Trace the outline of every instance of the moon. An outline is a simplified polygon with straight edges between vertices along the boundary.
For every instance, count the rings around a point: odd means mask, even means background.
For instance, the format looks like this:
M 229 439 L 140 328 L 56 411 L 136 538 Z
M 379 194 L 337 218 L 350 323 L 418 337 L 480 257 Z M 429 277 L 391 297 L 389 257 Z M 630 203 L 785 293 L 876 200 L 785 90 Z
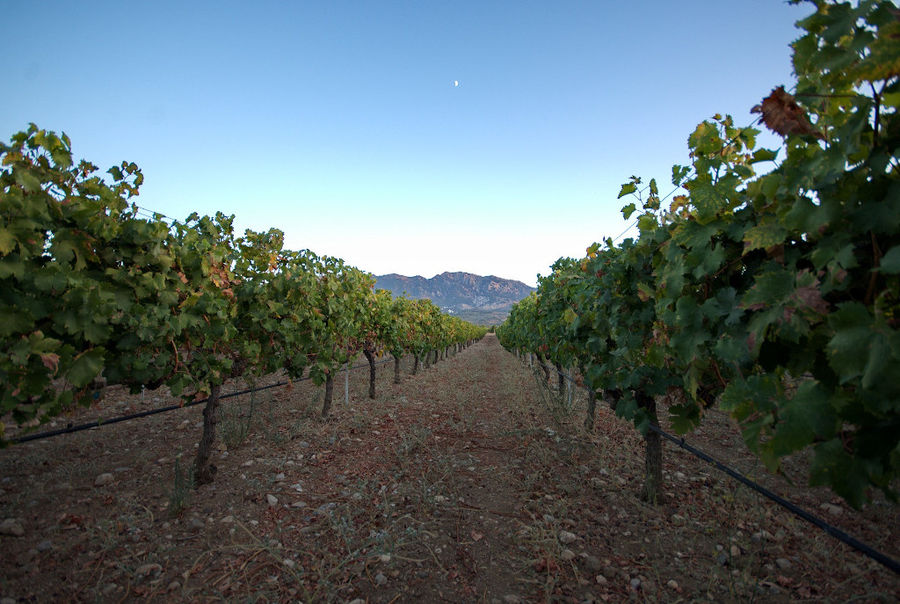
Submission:
M 455 87 L 459 87 L 459 82 L 458 80 L 454 80 L 453 82 L 453 86 Z

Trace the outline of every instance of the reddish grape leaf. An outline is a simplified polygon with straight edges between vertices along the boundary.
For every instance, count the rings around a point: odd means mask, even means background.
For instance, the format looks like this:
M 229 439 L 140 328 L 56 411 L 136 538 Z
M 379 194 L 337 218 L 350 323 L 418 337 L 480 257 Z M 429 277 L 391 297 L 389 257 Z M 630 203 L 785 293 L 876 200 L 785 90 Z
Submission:
M 803 109 L 796 102 L 793 96 L 786 92 L 782 85 L 773 90 L 771 94 L 763 100 L 761 104 L 753 107 L 750 113 L 760 113 L 764 123 L 769 129 L 783 137 L 791 135 L 808 135 L 824 140 L 824 135 L 817 130 L 808 120 Z

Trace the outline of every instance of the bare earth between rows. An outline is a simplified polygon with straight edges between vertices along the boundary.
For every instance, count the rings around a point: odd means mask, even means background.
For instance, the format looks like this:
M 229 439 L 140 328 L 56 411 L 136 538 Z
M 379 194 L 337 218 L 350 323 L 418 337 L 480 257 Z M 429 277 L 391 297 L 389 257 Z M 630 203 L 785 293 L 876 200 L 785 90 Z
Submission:
M 378 368 L 377 399 L 367 399 L 367 371 L 350 372 L 350 405 L 343 404 L 343 375 L 335 384 L 336 408 L 328 421 L 318 418 L 322 392 L 308 381 L 226 401 L 223 407 L 214 483 L 192 491 L 183 484 L 200 434 L 200 408 L 185 409 L 0 450 L 0 547 L 0 597 L 16 601 L 248 601 L 400 602 L 781 601 L 897 601 L 900 584 L 894 575 L 673 447 L 664 448 L 665 500 L 655 508 L 639 501 L 643 467 L 641 435 L 601 407 L 591 433 L 582 428 L 585 402 L 580 392 L 571 408 L 490 335 L 477 344 L 412 376 L 412 359 L 404 359 L 402 383 L 394 385 L 392 364 Z M 803 458 L 788 461 L 786 477 L 768 476 L 746 451 L 729 419 L 714 412 L 689 440 L 895 558 L 899 555 L 897 506 L 877 500 L 857 513 L 826 491 L 802 487 Z M 172 401 L 162 392 L 131 396 L 112 389 L 98 406 L 58 420 L 62 424 L 163 406 Z

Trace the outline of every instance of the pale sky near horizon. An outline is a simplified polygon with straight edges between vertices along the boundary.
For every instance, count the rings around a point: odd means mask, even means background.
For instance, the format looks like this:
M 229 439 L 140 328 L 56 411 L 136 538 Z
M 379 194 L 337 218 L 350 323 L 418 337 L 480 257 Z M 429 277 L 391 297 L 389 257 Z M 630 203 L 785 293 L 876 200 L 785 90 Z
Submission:
M 716 113 L 732 114 L 739 126 L 753 122 L 749 110 L 778 85 L 792 86 L 789 43 L 800 35 L 792 24 L 812 12 L 812 4 L 790 5 L 780 0 L 587 1 L 367 2 L 93 2 L 2 0 L 8 54 L 0 103 L 0 139 L 6 140 L 30 123 L 71 136 L 74 154 L 105 169 L 124 160 L 137 162 L 146 177 L 137 204 L 181 220 L 192 212 L 235 214 L 238 229 L 283 229 L 287 247 L 338 256 L 367 272 L 430 276 L 449 270 L 518 279 L 532 286 L 559 256 L 582 257 L 590 243 L 619 235 L 628 225 L 620 214 L 619 188 L 632 174 L 657 179 L 664 194 L 670 190 L 671 165 L 688 163 L 686 139 L 698 123 Z

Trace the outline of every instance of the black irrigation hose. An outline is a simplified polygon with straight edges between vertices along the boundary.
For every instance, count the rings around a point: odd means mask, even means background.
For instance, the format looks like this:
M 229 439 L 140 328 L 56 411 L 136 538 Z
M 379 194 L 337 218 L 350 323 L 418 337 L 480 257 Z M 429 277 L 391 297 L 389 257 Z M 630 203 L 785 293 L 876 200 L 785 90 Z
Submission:
M 100 418 L 95 421 L 59 429 L 13 438 L 9 442 L 17 444 L 85 430 L 101 426 L 144 417 L 206 403 L 209 398 L 205 398 L 180 405 L 173 405 L 104 420 Z M 286 385 L 292 383 L 312 379 L 308 376 L 289 381 L 283 381 L 270 385 L 242 390 L 219 396 L 220 400 L 265 390 Z M 351 367 L 350 370 L 368 367 L 368 363 Z M 376 363 L 376 366 L 385 364 L 394 360 L 389 359 Z
M 690 453 L 703 460 L 796 515 L 821 529 L 831 536 L 841 541 L 866 556 L 876 561 L 896 573 L 900 575 L 900 562 L 858 540 L 798 506 L 774 493 L 740 473 L 700 450 L 686 443 L 684 438 L 676 437 L 666 432 L 656 425 L 649 423 L 649 428 Z M 574 380 L 559 370 L 555 370 L 561 375 L 576 384 Z M 588 390 L 587 385 L 582 387 Z
M 861 542 L 844 532 L 787 500 L 781 497 L 703 452 L 686 443 L 683 438 L 676 437 L 666 432 L 654 424 L 650 424 L 649 428 L 699 458 L 713 465 L 721 471 L 754 490 L 798 516 L 823 530 L 828 534 L 878 562 L 894 572 L 900 575 L 900 563 L 888 556 Z
M 69 433 L 77 432 L 101 426 L 149 416 L 178 409 L 190 407 L 208 402 L 208 397 L 180 405 L 173 405 L 113 418 L 105 420 L 101 418 L 93 422 L 72 426 L 61 429 L 32 434 L 12 439 L 10 442 L 17 444 Z M 226 394 L 220 396 L 220 400 L 285 385 L 289 382 L 278 382 L 278 383 L 257 388 L 253 388 Z M 300 381 L 310 378 L 302 378 Z

